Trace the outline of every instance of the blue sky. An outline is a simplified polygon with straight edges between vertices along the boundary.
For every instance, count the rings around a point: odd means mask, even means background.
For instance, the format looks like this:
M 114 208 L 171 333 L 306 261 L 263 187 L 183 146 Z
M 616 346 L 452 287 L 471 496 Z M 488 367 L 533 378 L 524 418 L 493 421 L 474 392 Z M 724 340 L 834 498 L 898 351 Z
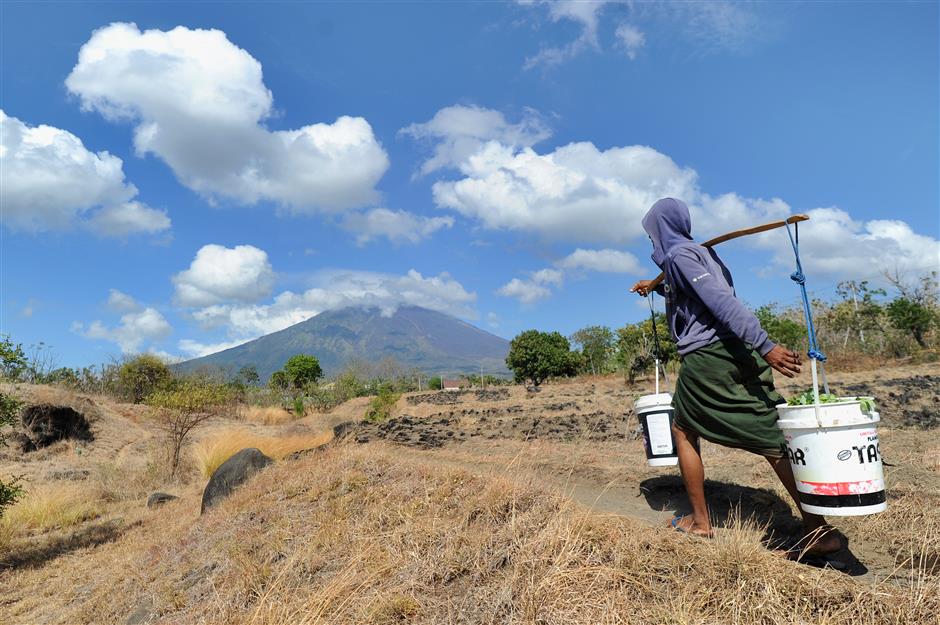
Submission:
M 938 3 L 620 3 L 616 2 L 316 3 L 103 3 L 3 1 L 0 69 L 2 121 L 2 332 L 27 345 L 44 341 L 62 366 L 94 364 L 125 352 L 149 350 L 174 357 L 190 357 L 259 336 L 337 306 L 419 304 L 452 313 L 506 338 L 531 327 L 568 333 L 591 323 L 617 327 L 644 317 L 644 302 L 626 291 L 636 279 L 656 275 L 639 218 L 662 195 L 682 196 L 693 208 L 694 232 L 703 237 L 804 211 L 814 218 L 802 230 L 809 287 L 826 296 L 840 280 L 875 278 L 885 269 L 912 275 L 940 265 Z M 790 252 L 782 231 L 721 247 L 742 297 L 752 304 L 795 301 Z

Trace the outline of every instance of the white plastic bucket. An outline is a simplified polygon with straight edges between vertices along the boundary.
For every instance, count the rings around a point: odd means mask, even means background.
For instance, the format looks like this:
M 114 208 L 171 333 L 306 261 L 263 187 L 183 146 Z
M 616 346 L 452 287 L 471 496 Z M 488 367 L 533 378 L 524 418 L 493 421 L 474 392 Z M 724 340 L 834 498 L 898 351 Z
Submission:
M 877 412 L 864 413 L 859 400 L 846 400 L 840 402 L 820 404 L 818 423 L 815 405 L 789 406 L 785 404 L 778 405 L 778 426 L 783 432 L 800 499 L 800 506 L 804 511 L 821 515 L 852 516 L 872 514 L 884 511 L 887 507 L 883 470 L 876 424 L 881 418 Z
M 674 411 L 671 405 L 672 397 L 669 392 L 639 396 L 633 404 L 642 428 L 648 464 L 650 466 L 672 466 L 677 464 L 678 460 L 675 450 L 675 444 L 671 429 Z

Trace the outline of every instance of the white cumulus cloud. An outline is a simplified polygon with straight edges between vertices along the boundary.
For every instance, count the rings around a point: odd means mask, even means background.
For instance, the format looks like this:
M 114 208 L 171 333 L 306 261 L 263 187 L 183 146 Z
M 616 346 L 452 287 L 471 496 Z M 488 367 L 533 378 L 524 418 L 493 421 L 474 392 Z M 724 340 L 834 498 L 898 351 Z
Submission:
M 276 278 L 265 251 L 250 245 L 239 245 L 231 249 L 214 243 L 202 247 L 197 253 L 189 268 L 175 275 L 172 280 L 176 288 L 175 299 L 180 305 L 190 307 L 202 307 L 229 302 L 254 302 L 269 296 L 273 289 Z
M 170 220 L 165 213 L 132 199 L 139 193 L 135 186 L 125 181 L 122 160 L 105 151 L 95 153 L 88 150 L 77 136 L 65 130 L 46 125 L 31 126 L 0 111 L 0 198 L 4 225 L 13 230 L 39 232 L 83 227 L 103 236 L 123 237 L 135 233 L 156 233 L 170 228 Z
M 72 330 L 88 338 L 109 341 L 117 344 L 123 353 L 134 353 L 139 352 L 144 344 L 162 339 L 172 334 L 172 327 L 162 314 L 151 306 L 133 312 L 129 312 L 121 316 L 119 324 L 109 328 L 97 319 L 86 327 L 81 323 L 76 322 L 72 326 Z
M 467 217 L 480 220 L 487 228 L 537 232 L 549 238 L 561 240 L 623 243 L 642 234 L 640 219 L 652 203 L 664 196 L 686 197 L 698 196 L 694 170 L 678 166 L 672 159 L 650 147 L 642 146 L 617 147 L 602 151 L 589 142 L 570 143 L 542 155 L 530 148 L 515 149 L 511 146 L 489 142 L 459 165 L 463 179 L 438 181 L 433 186 L 434 200 L 439 207 L 453 209 Z
M 454 223 L 454 218 L 449 216 L 439 217 L 425 217 L 405 211 L 395 211 L 385 208 L 377 208 L 361 213 L 348 213 L 343 221 L 343 227 L 356 235 L 357 244 L 362 245 L 376 238 L 383 237 L 394 243 L 417 243 L 429 237 L 435 232 L 443 228 L 451 228 Z
M 139 310 L 141 306 L 133 297 L 116 289 L 110 289 L 107 304 L 108 308 L 116 312 L 129 312 Z
M 513 278 L 506 284 L 496 290 L 496 294 L 517 299 L 520 303 L 528 305 L 542 299 L 548 298 L 552 293 L 552 287 L 558 288 L 562 286 L 564 279 L 564 274 L 560 269 L 546 268 L 529 273 L 529 279 Z
M 563 272 L 559 270 L 546 268 L 546 269 L 537 270 L 531 274 L 531 278 L 534 283 L 539 284 L 546 285 L 561 286 L 564 276 Z
M 457 176 L 436 181 L 432 188 L 435 203 L 442 209 L 451 209 L 493 230 L 509 230 L 538 235 L 544 239 L 569 243 L 622 244 L 647 240 L 640 221 L 651 205 L 662 197 L 682 198 L 691 208 L 694 237 L 701 241 L 726 232 L 779 219 L 796 212 L 808 212 L 813 220 L 803 227 L 803 256 L 808 268 L 845 279 L 873 277 L 885 269 L 904 268 L 937 269 L 938 239 L 915 232 L 907 223 L 897 220 L 858 221 L 842 208 L 795 210 L 781 198 L 748 198 L 731 191 L 715 196 L 700 188 L 697 172 L 651 147 L 637 145 L 599 149 L 591 142 L 570 143 L 544 152 L 490 140 L 452 167 Z M 639 273 L 636 258 L 624 251 L 579 249 L 555 265 L 562 270 L 581 269 Z M 773 255 L 762 263 L 782 264 L 791 256 L 782 231 L 745 239 L 747 245 L 772 249 Z M 500 290 L 533 301 L 547 296 L 545 284 L 517 279 Z
M 550 296 L 552 291 L 547 287 L 530 280 L 523 280 L 518 278 L 514 278 L 495 291 L 497 294 L 506 297 L 516 298 L 522 304 L 532 304 L 539 300 L 544 299 Z
M 374 187 L 389 166 L 388 158 L 365 118 L 342 116 L 332 124 L 316 123 L 293 130 L 270 130 L 262 124 L 273 115 L 273 96 L 263 83 L 261 63 L 231 42 L 223 31 L 177 27 L 169 31 L 153 30 L 140 31 L 135 24 L 115 23 L 95 31 L 80 51 L 78 61 L 65 82 L 69 91 L 79 97 L 84 109 L 98 111 L 108 119 L 134 122 L 134 146 L 139 156 L 153 154 L 166 162 L 185 186 L 209 198 L 225 198 L 249 204 L 264 200 L 273 201 L 295 213 L 341 210 L 367 205 L 379 197 Z
M 225 328 L 231 338 L 245 340 L 280 330 L 328 310 L 354 306 L 380 309 L 382 315 L 390 316 L 401 306 L 418 306 L 462 317 L 474 317 L 472 305 L 476 300 L 476 294 L 468 291 L 456 280 L 446 272 L 435 276 L 425 276 L 413 269 L 403 275 L 375 272 L 336 270 L 322 272 L 315 277 L 317 286 L 301 293 L 285 291 L 277 295 L 270 303 L 248 304 L 225 304 L 210 306 L 194 312 L 193 317 L 206 329 Z
M 118 206 L 109 206 L 94 214 L 89 221 L 90 228 L 95 232 L 105 236 L 122 237 L 138 232 L 155 233 L 169 229 L 171 222 L 164 212 L 151 208 L 139 202 L 134 201 L 124 203 Z
M 428 122 L 413 124 L 401 130 L 400 134 L 423 140 L 436 142 L 433 155 L 421 165 L 421 173 L 426 174 L 442 168 L 458 166 L 489 140 L 516 147 L 528 147 L 547 139 L 551 133 L 541 116 L 534 110 L 528 108 L 519 123 L 509 123 L 501 111 L 475 106 L 455 105 L 440 109 Z
M 521 304 L 528 305 L 551 296 L 554 289 L 561 289 L 566 277 L 587 271 L 614 273 L 641 273 L 640 265 L 636 257 L 629 253 L 611 249 L 591 250 L 578 248 L 572 253 L 554 263 L 555 268 L 545 268 L 529 273 L 526 279 L 514 278 L 496 290 L 496 294 L 517 299 Z
M 809 275 L 816 273 L 846 278 L 878 278 L 885 272 L 917 275 L 932 271 L 940 271 L 940 240 L 914 232 L 910 225 L 900 220 L 882 220 L 856 221 L 845 210 L 830 207 L 809 210 L 810 221 L 803 224 L 800 230 L 800 254 L 804 270 Z M 782 267 L 794 267 L 794 260 L 789 240 L 783 232 L 766 232 L 757 238 L 759 246 L 772 251 L 776 265 Z
M 229 349 L 237 346 L 243 344 L 246 340 L 229 341 L 225 341 L 217 343 L 203 343 L 190 339 L 183 339 L 178 342 L 178 348 L 189 358 L 197 358 Z
M 578 248 L 572 253 L 556 263 L 559 268 L 570 270 L 582 270 L 612 273 L 619 273 L 638 274 L 642 272 L 638 259 L 632 253 L 610 249 L 591 250 Z

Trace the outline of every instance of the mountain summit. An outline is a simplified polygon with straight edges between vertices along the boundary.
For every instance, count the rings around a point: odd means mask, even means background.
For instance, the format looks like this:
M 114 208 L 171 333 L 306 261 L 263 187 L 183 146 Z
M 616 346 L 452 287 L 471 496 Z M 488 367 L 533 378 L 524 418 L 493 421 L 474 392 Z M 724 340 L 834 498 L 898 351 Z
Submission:
M 481 365 L 485 374 L 507 374 L 505 360 L 510 342 L 452 316 L 420 307 L 399 307 L 394 314 L 385 317 L 378 308 L 349 308 L 327 311 L 292 326 L 232 348 L 181 363 L 178 367 L 185 372 L 204 367 L 216 367 L 236 371 L 243 366 L 254 365 L 263 380 L 282 367 L 289 357 L 300 353 L 312 354 L 318 358 L 326 376 L 335 375 L 351 360 L 377 362 L 390 356 L 403 365 L 418 368 L 431 375 L 480 372 Z

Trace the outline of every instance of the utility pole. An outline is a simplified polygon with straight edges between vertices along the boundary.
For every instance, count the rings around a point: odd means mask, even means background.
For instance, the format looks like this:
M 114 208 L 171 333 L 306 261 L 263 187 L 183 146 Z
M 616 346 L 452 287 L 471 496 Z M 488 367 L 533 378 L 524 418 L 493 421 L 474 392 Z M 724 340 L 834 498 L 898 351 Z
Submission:
M 481 363 L 480 368 L 480 379 L 481 389 L 485 389 L 485 385 L 483 375 L 483 366 Z

